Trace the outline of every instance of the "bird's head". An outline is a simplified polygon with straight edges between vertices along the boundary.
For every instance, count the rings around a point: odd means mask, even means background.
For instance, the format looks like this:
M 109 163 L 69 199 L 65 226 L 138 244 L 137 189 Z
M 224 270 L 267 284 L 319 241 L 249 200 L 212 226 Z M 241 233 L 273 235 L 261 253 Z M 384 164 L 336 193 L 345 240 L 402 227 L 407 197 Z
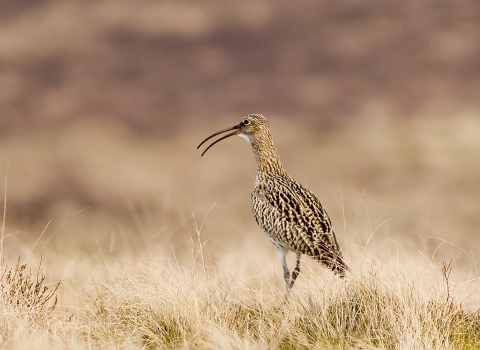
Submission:
M 222 130 L 211 135 L 201 142 L 197 149 L 201 147 L 205 142 L 213 137 L 226 132 L 231 131 L 230 133 L 218 139 L 207 147 L 203 152 L 202 155 L 215 144 L 231 136 L 237 135 L 243 138 L 251 144 L 257 139 L 261 138 L 263 134 L 264 135 L 269 135 L 268 123 L 266 118 L 262 115 L 258 114 L 250 114 L 245 117 L 239 124 L 229 128 Z

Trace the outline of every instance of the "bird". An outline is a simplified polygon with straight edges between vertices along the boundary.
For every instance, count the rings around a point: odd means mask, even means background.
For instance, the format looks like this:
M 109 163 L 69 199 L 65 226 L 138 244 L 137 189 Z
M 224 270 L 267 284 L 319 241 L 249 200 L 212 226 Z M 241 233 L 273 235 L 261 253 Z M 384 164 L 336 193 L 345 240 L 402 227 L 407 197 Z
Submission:
M 351 271 L 344 260 L 330 219 L 325 209 L 315 194 L 295 180 L 289 175 L 281 163 L 279 155 L 274 145 L 267 118 L 260 114 L 249 114 L 238 124 L 210 135 L 198 145 L 197 150 L 207 141 L 218 135 L 229 132 L 212 143 L 202 152 L 201 157 L 215 144 L 229 137 L 236 135 L 244 139 L 250 144 L 254 154 L 257 166 L 257 172 L 254 186 L 251 196 L 251 202 L 253 214 L 257 223 L 272 243 L 282 265 L 287 295 L 292 288 L 300 272 L 300 265 L 301 255 L 304 254 L 316 260 L 324 267 L 330 270 L 340 278 L 345 279 L 347 271 Z M 296 263 L 291 273 L 288 268 L 285 257 L 290 250 L 296 254 Z

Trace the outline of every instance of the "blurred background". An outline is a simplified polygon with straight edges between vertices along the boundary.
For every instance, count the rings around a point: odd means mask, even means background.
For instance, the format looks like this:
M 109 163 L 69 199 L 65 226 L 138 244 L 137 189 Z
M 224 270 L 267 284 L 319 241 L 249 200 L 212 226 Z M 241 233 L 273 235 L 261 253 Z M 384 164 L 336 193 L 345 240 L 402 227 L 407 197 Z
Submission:
M 293 177 L 317 194 L 330 214 L 348 261 L 354 262 L 356 254 L 367 248 L 388 259 L 396 249 L 419 251 L 426 260 L 440 256 L 471 264 L 471 257 L 479 253 L 480 194 L 480 3 L 476 0 L 341 1 L 271 1 L 165 0 L 95 1 L 18 0 L 0 2 L 0 178 L 8 174 L 5 234 L 5 253 L 14 255 L 33 251 L 47 256 L 50 252 L 102 250 L 103 254 L 172 254 L 172 246 L 180 255 L 196 236 L 194 225 L 203 223 L 201 240 L 208 240 L 212 260 L 229 259 L 227 253 L 254 246 L 269 252 L 272 247 L 254 221 L 250 209 L 250 193 L 255 176 L 255 163 L 248 145 L 235 137 L 222 142 L 201 158 L 196 146 L 209 134 L 238 123 L 245 114 L 260 113 L 267 116 L 284 165 Z

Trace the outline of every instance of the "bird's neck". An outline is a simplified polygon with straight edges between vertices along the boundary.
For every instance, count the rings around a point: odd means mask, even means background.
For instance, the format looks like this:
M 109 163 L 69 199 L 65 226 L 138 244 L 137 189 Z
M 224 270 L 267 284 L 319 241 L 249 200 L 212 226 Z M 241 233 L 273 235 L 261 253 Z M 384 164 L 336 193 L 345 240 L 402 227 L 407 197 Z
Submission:
M 263 178 L 267 178 L 273 175 L 282 175 L 287 174 L 281 163 L 280 158 L 276 149 L 273 144 L 272 136 L 260 140 L 254 140 L 251 144 L 252 148 L 257 164 L 257 177 Z

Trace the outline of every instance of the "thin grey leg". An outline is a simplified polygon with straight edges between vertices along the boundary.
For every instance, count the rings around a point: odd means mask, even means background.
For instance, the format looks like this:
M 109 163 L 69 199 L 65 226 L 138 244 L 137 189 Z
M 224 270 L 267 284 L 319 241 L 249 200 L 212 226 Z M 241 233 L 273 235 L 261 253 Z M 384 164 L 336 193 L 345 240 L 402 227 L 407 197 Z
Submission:
M 286 261 L 286 255 L 288 250 L 284 248 L 280 247 L 279 248 L 275 247 L 278 256 L 282 264 L 283 271 L 284 275 L 284 279 L 286 284 L 287 294 L 289 290 L 290 280 L 290 273 L 287 266 Z
M 301 253 L 297 252 L 296 255 L 296 264 L 294 269 L 292 272 L 291 279 L 289 283 L 289 288 L 290 290 L 293 286 L 296 279 L 300 272 Z

